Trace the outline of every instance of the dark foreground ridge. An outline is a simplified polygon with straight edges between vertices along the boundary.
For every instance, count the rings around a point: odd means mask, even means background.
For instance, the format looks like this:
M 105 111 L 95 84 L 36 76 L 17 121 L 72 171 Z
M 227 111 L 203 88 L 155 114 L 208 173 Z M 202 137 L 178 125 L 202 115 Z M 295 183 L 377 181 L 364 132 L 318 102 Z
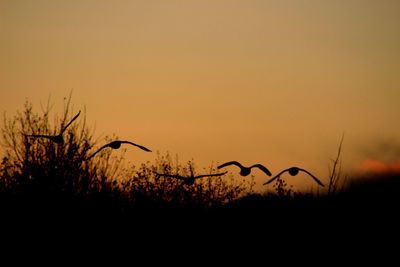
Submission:
M 196 257 L 196 261 L 214 262 L 216 257 L 223 261 L 235 261 L 239 258 L 258 262 L 266 257 L 278 257 L 275 255 L 300 255 L 292 259 L 297 263 L 300 258 L 307 262 L 316 254 L 326 259 L 347 260 L 350 255 L 355 258 L 364 257 L 366 251 L 379 258 L 386 254 L 399 237 L 400 220 L 398 215 L 399 177 L 394 177 L 383 182 L 379 181 L 355 185 L 347 191 L 331 196 L 321 196 L 305 195 L 286 200 L 276 195 L 249 194 L 224 206 L 214 207 L 207 207 L 195 205 L 176 205 L 143 200 L 139 203 L 122 202 L 108 195 L 101 195 L 84 198 L 70 195 L 12 196 L 2 193 L 0 212 L 3 244 L 21 256 L 27 252 L 44 253 L 57 253 L 59 259 L 80 257 L 79 251 L 92 262 L 92 257 L 103 260 L 103 253 L 114 258 L 123 253 L 136 261 L 140 256 L 144 260 L 158 259 L 175 261 L 183 256 Z
M 398 223 L 398 211 L 400 180 L 398 176 L 392 176 L 351 185 L 346 191 L 330 196 L 299 195 L 292 198 L 283 198 L 273 194 L 266 195 L 256 194 L 249 194 L 223 206 L 217 207 L 206 207 L 199 205 L 190 205 L 166 203 L 149 200 L 144 200 L 134 203 L 129 203 L 110 195 L 96 195 L 85 197 L 69 195 L 44 193 L 28 195 L 10 194 L 4 191 L 0 196 L 0 210 L 3 223 L 7 223 L 11 226 L 22 223 L 21 227 L 46 227 L 66 230 L 77 227 L 81 230 L 90 227 L 102 226 L 108 228 L 112 226 L 119 230 L 145 229 L 155 231 L 162 229 L 180 231 L 197 229 L 196 231 L 207 230 L 242 229 L 248 231 L 270 231 L 274 229 L 297 229 L 301 227 L 309 231 L 321 228 L 340 228 L 344 230 L 355 229 L 368 225 L 374 227 L 385 227 L 381 230 L 387 229 Z

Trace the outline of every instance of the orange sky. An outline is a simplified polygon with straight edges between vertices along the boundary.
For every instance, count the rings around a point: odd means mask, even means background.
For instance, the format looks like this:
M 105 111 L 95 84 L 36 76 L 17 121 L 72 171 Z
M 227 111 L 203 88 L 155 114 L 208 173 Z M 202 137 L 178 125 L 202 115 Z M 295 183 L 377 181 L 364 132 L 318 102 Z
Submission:
M 21 108 L 26 96 L 40 111 L 40 101 L 45 102 L 50 95 L 59 112 L 62 107 L 62 100 L 73 88 L 73 103 L 76 111 L 86 105 L 88 122 L 96 126 L 96 135 L 101 136 L 114 133 L 124 139 L 131 139 L 152 149 L 179 155 L 182 161 L 194 158 L 200 167 L 211 163 L 238 160 L 245 164 L 263 163 L 274 173 L 293 165 L 307 168 L 326 182 L 330 160 L 335 156 L 341 133 L 345 132 L 343 160 L 348 169 L 371 157 L 392 161 L 400 158 L 400 127 L 398 122 L 400 91 L 400 2 L 395 0 L 377 1 L 270 1 L 254 0 L 232 1 L 213 0 L 159 1 L 63 1 L 41 0 L 33 1 L 0 1 L 0 109 L 11 115 Z M 155 156 L 128 150 L 127 157 L 134 162 L 153 160 Z M 313 186 L 311 179 L 299 177 L 289 179 L 302 188 Z M 381 148 L 383 143 L 388 144 L 394 152 L 387 156 L 387 150 Z M 257 187 L 266 179 L 257 172 Z

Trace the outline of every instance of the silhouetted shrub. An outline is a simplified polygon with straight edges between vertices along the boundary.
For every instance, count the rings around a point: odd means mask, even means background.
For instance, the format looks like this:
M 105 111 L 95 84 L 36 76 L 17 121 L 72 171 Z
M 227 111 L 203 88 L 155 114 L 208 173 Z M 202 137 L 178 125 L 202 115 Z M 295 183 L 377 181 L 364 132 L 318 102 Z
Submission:
M 196 180 L 193 185 L 188 185 L 180 180 L 156 175 L 155 172 L 169 174 L 179 174 L 183 176 L 195 175 L 196 167 L 194 161 L 188 161 L 186 165 L 182 165 L 178 161 L 174 164 L 168 152 L 166 156 L 157 155 L 157 158 L 154 164 L 148 163 L 142 164 L 138 170 L 133 169 L 133 176 L 122 184 L 123 191 L 127 192 L 129 198 L 133 203 L 152 202 L 145 204 L 167 207 L 195 207 L 199 208 L 216 207 L 220 207 L 227 203 L 240 197 L 246 192 L 250 192 L 253 185 L 253 181 L 237 181 L 231 176 L 225 175 L 217 177 L 207 177 Z M 212 174 L 217 173 L 216 167 L 211 166 L 203 173 Z
M 4 115 L 4 124 L 2 129 L 2 139 L 5 150 L 5 154 L 2 164 L 2 184 L 9 189 L 25 194 L 31 193 L 36 194 L 44 194 L 53 192 L 78 193 L 87 193 L 94 184 L 92 170 L 85 160 L 87 153 L 92 147 L 91 137 L 84 125 L 80 127 L 73 123 L 64 134 L 64 142 L 56 143 L 47 138 L 33 137 L 30 135 L 56 135 L 66 123 L 70 113 L 70 102 L 68 101 L 61 119 L 56 118 L 57 126 L 51 127 L 49 121 L 49 117 L 50 107 L 46 108 L 41 116 L 33 112 L 32 105 L 26 102 L 23 113 L 18 112 L 16 116 L 12 119 L 8 119 Z

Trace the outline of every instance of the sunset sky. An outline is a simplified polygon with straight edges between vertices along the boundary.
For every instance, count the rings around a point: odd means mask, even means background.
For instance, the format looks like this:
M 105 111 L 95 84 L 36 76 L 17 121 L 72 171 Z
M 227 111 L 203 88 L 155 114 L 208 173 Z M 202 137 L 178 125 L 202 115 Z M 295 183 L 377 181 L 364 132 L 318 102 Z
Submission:
M 306 168 L 327 183 L 328 166 L 336 154 L 341 135 L 344 133 L 343 158 L 344 169 L 349 171 L 378 166 L 400 171 L 400 0 L 352 0 L 340 1 L 302 0 L 200 0 L 118 1 L 0 0 L 0 111 L 12 115 L 22 108 L 26 98 L 32 102 L 36 110 L 51 97 L 55 112 L 60 114 L 64 97 L 72 91 L 72 101 L 75 111 L 86 107 L 88 123 L 100 138 L 114 133 L 121 138 L 137 142 L 163 154 L 168 151 L 173 155 L 178 154 L 182 163 L 193 158 L 200 168 L 236 159 L 244 164 L 263 163 L 274 174 L 287 167 L 296 166 Z M 130 162 L 139 163 L 154 159 L 156 155 L 129 148 L 126 154 Z M 300 176 L 287 178 L 288 182 L 304 188 L 316 187 L 310 178 Z M 255 169 L 257 188 L 268 178 Z M 237 169 L 230 167 L 230 171 L 237 173 Z

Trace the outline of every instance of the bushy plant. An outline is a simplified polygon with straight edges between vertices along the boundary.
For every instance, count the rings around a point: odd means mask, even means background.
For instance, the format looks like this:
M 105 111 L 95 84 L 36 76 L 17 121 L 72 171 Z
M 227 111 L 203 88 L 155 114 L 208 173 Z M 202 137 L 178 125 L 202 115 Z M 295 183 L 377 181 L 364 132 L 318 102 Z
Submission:
M 187 185 L 181 180 L 157 175 L 156 173 L 177 174 L 184 176 L 194 175 L 197 169 L 194 161 L 189 161 L 183 165 L 176 160 L 175 164 L 168 152 L 164 157 L 158 153 L 154 164 L 149 162 L 142 164 L 138 170 L 134 169 L 132 177 L 126 181 L 122 183 L 122 187 L 128 194 L 129 198 L 134 204 L 143 201 L 151 201 L 151 204 L 161 205 L 169 207 L 219 207 L 241 196 L 246 192 L 252 191 L 253 181 L 236 181 L 232 176 L 226 175 L 215 177 L 207 177 L 196 180 L 193 185 Z M 204 169 L 202 173 L 213 174 L 217 173 L 216 169 L 212 164 L 208 169 Z
M 26 101 L 23 113 L 19 112 L 11 120 L 4 115 L 4 123 L 1 130 L 2 138 L 2 144 L 5 149 L 5 155 L 2 161 L 2 169 L 1 182 L 3 188 L 24 194 L 42 194 L 55 193 L 86 194 L 92 189 L 91 187 L 95 184 L 93 170 L 90 165 L 85 161 L 88 151 L 93 147 L 92 137 L 87 130 L 84 119 L 82 126 L 75 123 L 68 127 L 63 135 L 63 141 L 57 143 L 48 138 L 38 137 L 34 137 L 34 135 L 57 135 L 66 124 L 70 115 L 70 99 L 68 99 L 61 118 L 55 118 L 56 125 L 52 127 L 49 122 L 49 117 L 50 109 L 49 105 L 44 109 L 42 116 L 34 112 L 31 104 Z

